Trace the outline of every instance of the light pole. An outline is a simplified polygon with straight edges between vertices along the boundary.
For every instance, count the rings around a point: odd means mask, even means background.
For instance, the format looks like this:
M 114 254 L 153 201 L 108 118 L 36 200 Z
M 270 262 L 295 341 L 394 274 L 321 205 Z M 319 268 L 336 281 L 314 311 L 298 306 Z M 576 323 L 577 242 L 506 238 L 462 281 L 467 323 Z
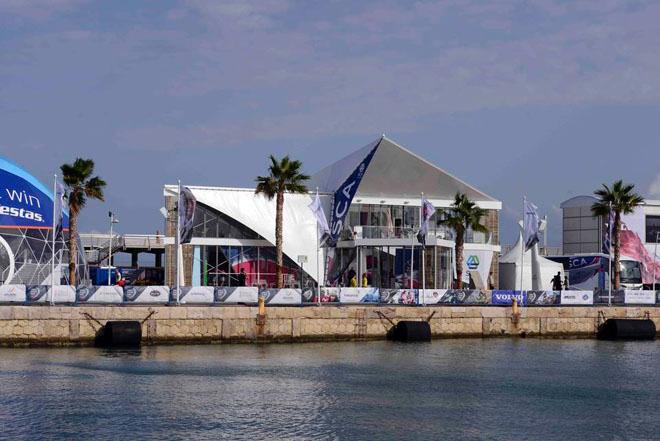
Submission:
M 302 292 L 304 288 L 304 283 L 303 285 L 304 279 L 304 265 L 307 261 L 307 255 L 298 255 L 298 262 L 300 265 L 300 284 L 301 292 Z
M 653 277 L 653 289 L 655 292 L 656 288 L 656 279 L 657 253 L 657 249 L 658 243 L 660 236 L 660 231 L 659 231 L 657 232 L 656 233 L 656 239 L 654 249 L 654 256 Z
M 110 231 L 109 244 L 108 267 L 108 286 L 112 285 L 111 284 L 111 278 L 112 256 L 112 252 L 113 230 L 113 225 L 120 222 L 119 221 L 111 210 L 108 213 L 110 221 Z

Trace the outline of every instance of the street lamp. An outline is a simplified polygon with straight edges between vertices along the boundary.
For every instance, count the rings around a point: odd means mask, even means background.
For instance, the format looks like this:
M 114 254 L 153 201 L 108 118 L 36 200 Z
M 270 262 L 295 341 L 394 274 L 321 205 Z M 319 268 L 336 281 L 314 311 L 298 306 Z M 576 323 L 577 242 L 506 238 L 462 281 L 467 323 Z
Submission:
M 654 256 L 653 277 L 653 289 L 655 292 L 656 288 L 656 268 L 657 262 L 656 264 L 657 256 L 657 248 L 660 235 L 660 231 L 656 231 L 656 239 L 654 249 Z
M 108 286 L 112 285 L 111 284 L 111 278 L 112 256 L 112 252 L 113 230 L 113 225 L 120 222 L 112 211 L 109 211 L 108 213 L 110 221 L 110 230 L 109 245 L 108 268 Z
M 307 262 L 307 255 L 298 255 L 297 258 L 298 262 L 300 265 L 300 283 L 301 293 L 304 288 L 304 283 L 303 285 L 304 279 L 304 271 L 303 266 L 305 265 L 303 264 Z

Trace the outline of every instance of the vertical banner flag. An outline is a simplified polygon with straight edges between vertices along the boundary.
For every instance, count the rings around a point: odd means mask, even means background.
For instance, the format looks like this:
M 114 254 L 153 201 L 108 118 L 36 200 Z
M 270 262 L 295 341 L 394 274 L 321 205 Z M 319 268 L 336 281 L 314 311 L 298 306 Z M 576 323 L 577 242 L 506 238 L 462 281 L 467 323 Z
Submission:
M 536 206 L 525 198 L 524 203 L 523 223 L 524 229 L 523 237 L 524 241 L 525 251 L 530 250 L 535 244 L 539 242 L 539 235 L 541 222 L 537 210 Z
M 357 189 L 380 143 L 380 140 L 364 159 L 344 182 L 334 194 L 331 216 L 330 231 L 330 235 L 326 242 L 330 246 L 335 247 L 343 227 L 345 219 L 352 201 L 357 191 Z
M 317 193 L 314 199 L 308 206 L 315 216 L 317 221 L 318 227 L 322 235 L 321 242 L 327 238 L 330 233 L 330 230 L 318 193 Z
M 54 210 L 53 229 L 53 233 L 55 240 L 56 240 L 62 237 L 63 227 L 63 208 L 64 204 L 65 190 L 62 184 L 58 180 L 55 183 L 56 194 L 54 196 Z
M 180 230 L 180 244 L 190 243 L 193 234 L 194 216 L 196 205 L 196 200 L 191 190 L 187 187 L 181 187 L 181 191 L 179 197 L 178 211 Z
M 425 245 L 426 237 L 428 231 L 428 227 L 429 221 L 435 211 L 435 207 L 425 198 L 422 199 L 420 226 L 420 229 L 417 234 L 417 239 L 421 245 Z
M 612 237 L 614 220 L 614 214 L 610 207 L 608 219 L 607 224 L 607 230 L 604 236 L 603 241 L 603 253 L 606 254 L 611 255 L 611 251 L 610 249 L 612 241 Z

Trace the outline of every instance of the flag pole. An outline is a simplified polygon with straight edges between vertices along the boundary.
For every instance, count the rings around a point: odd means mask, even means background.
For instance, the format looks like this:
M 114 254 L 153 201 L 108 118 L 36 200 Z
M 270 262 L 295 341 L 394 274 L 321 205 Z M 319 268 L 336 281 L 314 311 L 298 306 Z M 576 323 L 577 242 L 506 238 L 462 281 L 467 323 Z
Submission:
M 57 174 L 55 174 L 53 184 L 53 209 L 52 230 L 51 247 L 52 245 L 51 278 L 51 295 L 50 301 L 51 305 L 54 305 L 55 268 L 55 258 L 56 254 L 55 247 L 56 223 L 57 213 L 57 207 L 58 205 L 56 201 L 57 195 Z
M 410 274 L 410 279 L 409 288 L 411 292 L 410 293 L 412 296 L 413 292 L 413 281 L 414 259 L 414 242 L 415 238 L 414 229 L 414 224 L 411 228 L 411 245 Z
M 321 285 L 320 264 L 319 255 L 320 251 L 319 232 L 319 225 L 317 220 L 316 223 L 316 243 L 317 247 L 316 254 L 317 276 L 317 300 L 318 306 L 321 306 Z M 318 190 L 318 185 L 316 188 L 316 199 L 318 200 L 319 195 Z
M 609 260 L 608 258 L 609 264 L 609 272 L 608 295 L 608 306 L 611 306 L 612 298 L 612 280 L 613 276 L 612 271 L 612 254 L 613 242 L 614 238 L 612 236 L 613 229 L 612 226 L 613 219 L 612 218 L 612 204 L 610 200 L 609 205 L 608 221 L 609 239 Z
M 521 300 L 522 298 L 523 285 L 524 269 L 524 263 L 525 245 L 524 241 L 525 239 L 524 235 L 525 223 L 525 204 L 526 198 L 524 195 L 523 198 L 522 223 L 521 244 L 521 274 L 520 279 L 521 283 L 520 290 Z
M 180 258 L 181 252 L 180 245 L 180 210 L 183 208 L 180 206 L 181 202 L 181 185 L 180 180 L 178 180 L 177 207 L 176 236 L 175 240 L 176 248 L 176 303 L 178 306 L 180 299 Z
M 421 301 L 422 305 L 425 305 L 424 293 L 425 289 L 425 258 L 426 238 L 426 234 L 423 238 L 422 247 L 422 286 Z M 420 231 L 422 228 L 422 218 L 424 210 L 423 211 L 424 198 L 424 194 L 425 193 L 421 192 L 421 196 L 420 203 L 421 201 L 420 210 Z M 418 298 L 418 304 L 419 302 L 419 296 Z

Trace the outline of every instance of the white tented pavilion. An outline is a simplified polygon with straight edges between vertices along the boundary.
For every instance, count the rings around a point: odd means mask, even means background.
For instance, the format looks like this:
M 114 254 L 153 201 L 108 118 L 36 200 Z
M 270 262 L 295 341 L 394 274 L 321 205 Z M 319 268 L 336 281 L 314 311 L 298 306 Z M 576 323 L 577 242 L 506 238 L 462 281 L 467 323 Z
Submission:
M 515 245 L 504 255 L 500 259 L 499 265 L 500 275 L 500 289 L 511 290 L 532 290 L 532 249 L 526 251 L 522 256 L 523 240 L 521 231 Z M 536 250 L 539 261 L 541 290 L 552 290 L 552 279 L 559 271 L 563 281 L 564 275 L 563 265 L 545 258 L 538 253 L 539 244 L 535 244 Z M 522 272 L 522 288 L 521 285 L 521 270 Z
M 501 202 L 436 166 L 384 136 L 315 173 L 307 184 L 309 194 L 285 194 L 284 225 L 285 285 L 299 286 L 317 282 L 344 285 L 348 284 L 347 273 L 356 273 L 367 278 L 371 286 L 394 288 L 411 284 L 416 287 L 448 288 L 453 272 L 451 267 L 454 242 L 453 232 L 436 224 L 443 209 L 450 206 L 457 192 L 464 193 L 481 207 L 489 211 L 491 235 L 468 231 L 466 251 L 483 257 L 470 261 L 488 268 L 469 268 L 483 273 L 483 281 L 490 278 L 492 255 L 499 253 L 497 212 L 501 209 Z M 235 275 L 243 270 L 248 285 L 268 286 L 272 283 L 275 234 L 275 201 L 255 194 L 253 188 L 205 187 L 188 185 L 198 202 L 190 253 L 184 259 L 184 280 L 193 285 L 242 283 Z M 327 218 L 330 223 L 334 194 L 357 169 L 362 175 L 342 228 L 335 254 L 326 276 L 326 249 L 319 250 L 317 263 L 317 232 L 316 219 L 308 207 L 318 191 Z M 421 192 L 436 208 L 424 249 L 414 239 L 419 226 Z M 178 186 L 166 185 L 163 192 L 169 209 L 173 210 Z M 172 223 L 167 223 L 166 230 L 172 244 L 174 231 Z M 168 257 L 168 267 L 174 266 L 173 259 Z

